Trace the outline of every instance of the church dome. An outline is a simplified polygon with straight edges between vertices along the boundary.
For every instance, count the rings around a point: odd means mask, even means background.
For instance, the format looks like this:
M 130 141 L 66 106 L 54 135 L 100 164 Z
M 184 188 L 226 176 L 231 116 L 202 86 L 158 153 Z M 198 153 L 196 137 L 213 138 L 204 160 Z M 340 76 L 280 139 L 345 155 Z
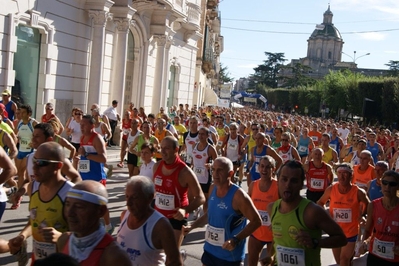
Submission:
M 332 24 L 327 24 L 327 25 L 323 23 L 323 24 L 318 25 L 311 35 L 310 38 L 325 37 L 331 37 L 335 38 L 342 39 L 342 37 L 338 29 Z

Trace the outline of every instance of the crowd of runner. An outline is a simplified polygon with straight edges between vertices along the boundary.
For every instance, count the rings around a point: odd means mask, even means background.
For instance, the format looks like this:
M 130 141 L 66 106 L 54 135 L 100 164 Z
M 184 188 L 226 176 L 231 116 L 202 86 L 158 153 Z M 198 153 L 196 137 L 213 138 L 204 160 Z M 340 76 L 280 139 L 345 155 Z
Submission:
M 185 235 L 195 228 L 206 226 L 204 250 L 201 260 L 204 265 L 241 265 L 245 255 L 245 244 L 248 240 L 248 265 L 321 265 L 320 248 L 331 248 L 338 265 L 350 265 L 354 257 L 368 252 L 367 265 L 398 265 L 399 259 L 399 132 L 377 127 L 362 127 L 356 122 L 339 121 L 246 108 L 234 109 L 211 106 L 200 107 L 181 104 L 168 109 L 161 107 L 158 114 L 146 114 L 144 107 L 136 108 L 132 102 L 121 116 L 117 113 L 117 100 L 101 114 L 99 104 L 93 104 L 88 115 L 78 108 L 72 108 L 70 117 L 64 125 L 55 114 L 53 103 L 46 103 L 44 114 L 37 120 L 32 117 L 32 108 L 28 105 L 18 105 L 10 100 L 10 91 L 4 90 L 0 107 L 0 168 L 0 220 L 8 205 L 11 211 L 18 209 L 23 197 L 29 196 L 29 218 L 25 227 L 13 239 L 0 239 L 0 252 L 16 254 L 20 266 L 27 263 L 27 237 L 33 237 L 32 265 L 53 265 L 58 261 L 67 262 L 71 265 L 110 265 L 115 262 L 124 265 L 183 265 L 184 253 L 180 249 Z M 107 146 L 121 146 L 119 169 L 127 166 L 130 178 L 125 189 L 127 211 L 122 212 L 120 225 L 113 239 L 114 229 L 107 206 L 106 179 L 112 175 L 112 165 L 107 165 Z M 240 188 L 245 180 L 248 186 L 248 192 Z M 299 193 L 306 186 L 306 199 Z M 260 257 L 266 245 L 266 256 Z M 194 221 L 188 222 L 190 213 Z

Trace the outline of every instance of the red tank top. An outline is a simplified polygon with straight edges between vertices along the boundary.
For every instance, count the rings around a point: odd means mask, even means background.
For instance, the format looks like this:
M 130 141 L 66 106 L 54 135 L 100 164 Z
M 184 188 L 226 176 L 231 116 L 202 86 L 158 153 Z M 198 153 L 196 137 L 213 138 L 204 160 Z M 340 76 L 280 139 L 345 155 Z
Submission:
M 95 137 L 98 133 L 96 132 L 92 132 L 92 134 L 89 139 L 86 143 L 83 143 L 84 136 L 81 137 L 80 141 L 80 145 L 83 146 L 83 145 L 88 146 L 93 146 L 93 141 Z
M 270 203 L 275 201 L 279 199 L 277 184 L 277 180 L 273 179 L 270 187 L 267 192 L 260 191 L 259 186 L 259 179 L 254 182 L 251 198 L 262 219 L 262 225 L 252 234 L 255 238 L 261 241 L 267 242 L 271 242 L 273 239 L 271 228 L 271 221 L 270 216 L 267 212 L 267 208 Z
M 155 209 L 161 213 L 168 218 L 172 218 L 175 213 L 176 213 L 175 208 L 181 207 L 180 208 L 188 206 L 188 188 L 180 185 L 178 178 L 180 171 L 187 165 L 178 158 L 177 166 L 171 174 L 167 176 L 162 173 L 162 170 L 164 163 L 163 159 L 160 163 L 154 175 L 154 181 L 156 194 L 155 197 Z
M 393 250 L 395 246 L 399 246 L 399 204 L 394 209 L 389 211 L 383 207 L 382 202 L 382 198 L 380 198 L 375 200 L 370 204 L 373 204 L 373 216 L 372 214 L 373 224 L 374 228 L 369 248 L 369 252 L 376 256 L 380 257 L 388 261 L 393 262 L 399 262 L 399 256 L 394 254 Z
M 48 118 L 47 120 L 46 115 L 47 114 L 42 115 L 41 120 L 42 123 L 46 123 L 50 120 L 56 116 L 53 114 L 51 114 L 50 118 Z
M 122 122 L 122 133 L 123 131 L 122 139 L 126 141 L 127 141 L 128 136 L 129 135 L 124 133 L 128 131 L 126 130 L 129 130 L 131 126 L 131 120 L 127 120 L 127 123 L 125 120 L 127 119 L 123 119 Z
M 325 191 L 325 190 L 330 184 L 329 185 L 328 173 L 328 169 L 326 163 L 322 162 L 322 166 L 319 168 L 315 167 L 312 161 L 309 162 L 309 167 L 308 171 L 306 175 L 307 182 L 307 186 L 310 192 L 311 191 L 316 192 Z
M 108 234 L 105 234 L 103 238 L 97 245 L 91 253 L 88 258 L 83 261 L 82 261 L 78 264 L 81 266 L 86 266 L 99 265 L 100 260 L 105 248 L 114 241 L 113 237 Z M 68 240 L 62 251 L 63 254 L 65 254 L 69 255 L 69 237 Z
M 348 238 L 356 236 L 358 234 L 359 224 L 360 206 L 361 206 L 357 195 L 358 191 L 358 187 L 355 185 L 353 185 L 350 191 L 345 194 L 341 194 L 338 189 L 338 182 L 332 186 L 330 198 L 330 206 L 329 210 L 330 214 L 334 221 L 338 223 L 344 232 L 345 236 Z

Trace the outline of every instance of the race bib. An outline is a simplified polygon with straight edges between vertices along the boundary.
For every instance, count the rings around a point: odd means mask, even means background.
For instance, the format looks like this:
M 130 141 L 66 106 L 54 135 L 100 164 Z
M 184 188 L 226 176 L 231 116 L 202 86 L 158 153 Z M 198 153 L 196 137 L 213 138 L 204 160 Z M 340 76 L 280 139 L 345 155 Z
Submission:
M 31 148 L 29 144 L 30 143 L 30 139 L 24 138 L 20 138 L 19 143 L 20 144 L 19 147 L 19 151 L 24 152 L 30 152 L 31 150 Z
M 128 135 L 130 133 L 130 129 L 123 129 L 123 135 Z
M 293 266 L 291 265 L 305 266 L 305 253 L 304 249 L 296 248 L 291 248 L 285 247 L 278 245 L 276 249 L 278 265 L 281 266 Z
M 217 146 L 222 146 L 223 145 L 223 141 L 218 141 L 217 144 Z
M 367 184 L 366 184 L 359 182 L 355 182 L 355 186 L 356 185 L 360 188 L 368 190 L 367 189 Z
M 204 175 L 205 172 L 205 168 L 203 167 L 194 167 L 194 172 L 195 174 L 200 176 Z
M 229 143 L 228 148 L 229 149 L 233 150 L 237 150 L 238 146 L 239 145 L 235 144 Z
M 162 210 L 174 210 L 175 208 L 175 206 L 174 195 L 169 195 L 157 192 L 155 195 L 155 204 L 157 207 L 158 208 Z
M 212 245 L 217 246 L 221 246 L 223 245 L 225 241 L 224 238 L 225 232 L 224 228 L 218 228 L 207 225 L 207 227 L 205 233 L 205 240 Z
M 269 215 L 267 211 L 259 210 L 257 211 L 259 212 L 262 222 L 262 226 L 270 226 L 271 224 Z
M 80 160 L 79 162 L 78 169 L 79 167 L 79 172 L 83 173 L 87 173 L 90 172 L 90 160 Z
M 299 146 L 298 151 L 303 153 L 307 152 L 308 148 L 305 146 Z
M 324 188 L 324 184 L 325 180 L 323 179 L 321 179 L 311 178 L 311 188 L 316 189 L 322 189 Z
M 45 258 L 54 253 L 56 253 L 56 244 L 54 243 L 39 242 L 35 240 L 33 240 L 33 250 L 35 257 L 35 259 L 40 259 Z
M 380 257 L 387 259 L 394 259 L 394 248 L 395 244 L 394 242 L 382 241 L 376 238 L 374 238 L 372 253 Z
M 318 137 L 317 136 L 313 136 L 311 137 L 313 141 L 318 141 Z
M 329 144 L 329 145 L 332 149 L 336 150 L 337 146 L 336 144 Z
M 350 223 L 352 220 L 352 211 L 351 209 L 335 208 L 333 210 L 334 220 L 337 222 L 346 223 Z

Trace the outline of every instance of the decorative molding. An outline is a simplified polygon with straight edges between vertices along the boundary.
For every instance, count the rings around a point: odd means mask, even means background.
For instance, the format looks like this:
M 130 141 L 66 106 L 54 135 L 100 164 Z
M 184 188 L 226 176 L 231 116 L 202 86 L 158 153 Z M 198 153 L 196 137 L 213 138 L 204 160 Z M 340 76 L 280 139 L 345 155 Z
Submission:
M 123 32 L 127 32 L 130 27 L 130 25 L 134 24 L 132 20 L 128 18 L 114 18 L 114 21 L 116 25 L 118 30 Z
M 104 28 L 107 21 L 107 20 L 112 19 L 113 16 L 112 13 L 106 12 L 108 11 L 94 10 L 89 10 L 89 16 L 93 21 L 94 25 L 99 26 L 104 26 Z

